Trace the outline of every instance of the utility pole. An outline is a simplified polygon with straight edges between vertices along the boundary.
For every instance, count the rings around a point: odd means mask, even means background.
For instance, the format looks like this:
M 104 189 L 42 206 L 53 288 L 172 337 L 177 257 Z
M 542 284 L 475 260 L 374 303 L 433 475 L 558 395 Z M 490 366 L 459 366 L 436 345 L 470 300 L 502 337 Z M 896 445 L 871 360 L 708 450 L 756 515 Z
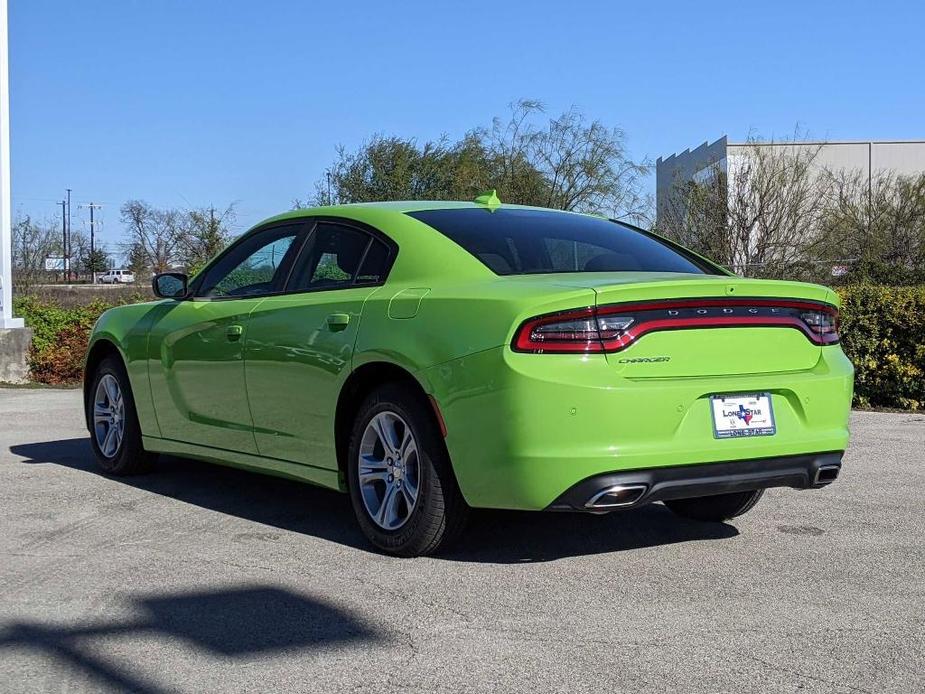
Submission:
M 71 263 L 70 262 L 72 253 L 71 226 L 71 188 L 66 188 L 67 198 L 67 216 L 66 247 L 66 258 L 67 256 L 66 264 L 69 280 L 70 278 Z
M 90 214 L 90 260 L 91 264 L 95 262 L 94 252 L 95 248 L 95 235 L 94 212 L 95 209 L 101 209 L 102 205 L 91 202 L 81 206 L 89 208 Z M 92 276 L 92 283 L 96 285 L 97 275 L 95 268 L 91 270 Z
M 63 244 L 62 249 L 62 261 L 63 265 L 62 270 L 62 277 L 66 283 L 69 278 L 67 270 L 68 269 L 67 256 L 67 245 L 68 241 L 67 234 L 66 209 L 66 200 L 62 200 L 60 203 L 61 207 L 62 235 L 62 240 Z

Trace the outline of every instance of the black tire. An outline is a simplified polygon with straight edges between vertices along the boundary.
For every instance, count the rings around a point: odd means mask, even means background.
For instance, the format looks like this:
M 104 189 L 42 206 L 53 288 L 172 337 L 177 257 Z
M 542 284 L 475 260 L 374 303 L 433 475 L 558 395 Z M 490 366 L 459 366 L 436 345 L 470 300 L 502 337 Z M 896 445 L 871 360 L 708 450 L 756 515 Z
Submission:
M 764 489 L 758 490 L 685 499 L 667 500 L 663 502 L 671 511 L 680 516 L 694 520 L 712 522 L 721 522 L 744 514 L 753 508 L 764 494 Z
M 123 362 L 119 357 L 112 355 L 104 358 L 98 365 L 92 375 L 91 387 L 88 393 L 87 413 L 91 444 L 99 467 L 107 474 L 120 476 L 137 474 L 149 471 L 157 457 L 157 454 L 146 451 L 142 443 L 141 430 L 130 384 Z M 116 450 L 109 455 L 104 454 L 96 435 L 94 417 L 94 408 L 100 383 L 106 375 L 114 377 L 121 391 L 124 408 L 124 427 L 121 443 Z
M 457 484 L 448 453 L 433 412 L 428 402 L 409 388 L 397 383 L 382 386 L 369 395 L 358 412 L 351 433 L 347 464 L 349 490 L 354 511 L 361 529 L 372 544 L 388 554 L 409 557 L 431 554 L 447 547 L 462 532 L 469 510 Z M 417 445 L 417 461 L 418 479 L 416 500 L 403 525 L 393 530 L 384 529 L 374 520 L 363 499 L 359 481 L 359 459 L 362 439 L 368 425 L 380 413 L 396 414 L 407 424 Z

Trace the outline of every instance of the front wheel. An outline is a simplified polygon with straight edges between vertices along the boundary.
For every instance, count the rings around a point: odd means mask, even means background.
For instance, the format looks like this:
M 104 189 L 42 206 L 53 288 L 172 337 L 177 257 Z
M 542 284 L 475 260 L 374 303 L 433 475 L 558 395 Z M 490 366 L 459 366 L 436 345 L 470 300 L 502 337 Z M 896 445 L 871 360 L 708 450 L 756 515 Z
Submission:
M 669 509 L 679 516 L 700 521 L 721 522 L 742 515 L 752 509 L 762 497 L 764 490 L 750 491 L 684 499 L 667 500 L 663 502 Z
M 128 378 L 122 360 L 115 356 L 108 356 L 100 362 L 93 374 L 89 393 L 88 414 L 91 437 L 91 444 L 100 468 L 108 474 L 119 475 L 137 474 L 148 470 L 157 456 L 144 450 L 142 443 L 141 431 Z
M 449 544 L 462 530 L 468 509 L 456 482 L 445 446 L 427 403 L 409 389 L 397 384 L 391 384 L 375 390 L 364 402 L 355 421 L 349 446 L 348 479 L 352 505 L 362 531 L 375 546 L 388 553 L 400 556 L 419 556 L 433 553 Z

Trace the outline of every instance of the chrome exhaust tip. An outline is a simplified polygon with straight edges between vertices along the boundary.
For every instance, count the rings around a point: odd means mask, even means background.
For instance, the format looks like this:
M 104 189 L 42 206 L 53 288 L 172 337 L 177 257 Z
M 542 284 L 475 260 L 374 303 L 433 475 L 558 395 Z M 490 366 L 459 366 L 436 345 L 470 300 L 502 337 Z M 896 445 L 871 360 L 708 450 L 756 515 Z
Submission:
M 647 490 L 648 486 L 644 484 L 629 484 L 608 487 L 597 492 L 585 503 L 585 508 L 589 510 L 606 510 L 630 506 L 640 500 Z
M 824 486 L 836 480 L 840 472 L 840 465 L 825 465 L 819 467 L 816 473 L 813 486 Z

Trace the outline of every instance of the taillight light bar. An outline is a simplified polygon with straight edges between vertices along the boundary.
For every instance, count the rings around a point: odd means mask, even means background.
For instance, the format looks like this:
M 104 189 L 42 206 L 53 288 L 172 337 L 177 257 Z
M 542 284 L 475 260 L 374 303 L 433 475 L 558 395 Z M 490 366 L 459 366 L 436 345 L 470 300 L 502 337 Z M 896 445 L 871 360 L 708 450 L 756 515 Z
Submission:
M 597 306 L 540 315 L 524 321 L 515 333 L 512 345 L 513 351 L 535 353 L 608 353 L 623 350 L 648 333 L 668 330 L 745 327 L 785 327 L 800 330 L 813 344 L 828 345 L 838 343 L 838 313 L 834 306 L 820 302 L 778 299 L 683 299 Z

